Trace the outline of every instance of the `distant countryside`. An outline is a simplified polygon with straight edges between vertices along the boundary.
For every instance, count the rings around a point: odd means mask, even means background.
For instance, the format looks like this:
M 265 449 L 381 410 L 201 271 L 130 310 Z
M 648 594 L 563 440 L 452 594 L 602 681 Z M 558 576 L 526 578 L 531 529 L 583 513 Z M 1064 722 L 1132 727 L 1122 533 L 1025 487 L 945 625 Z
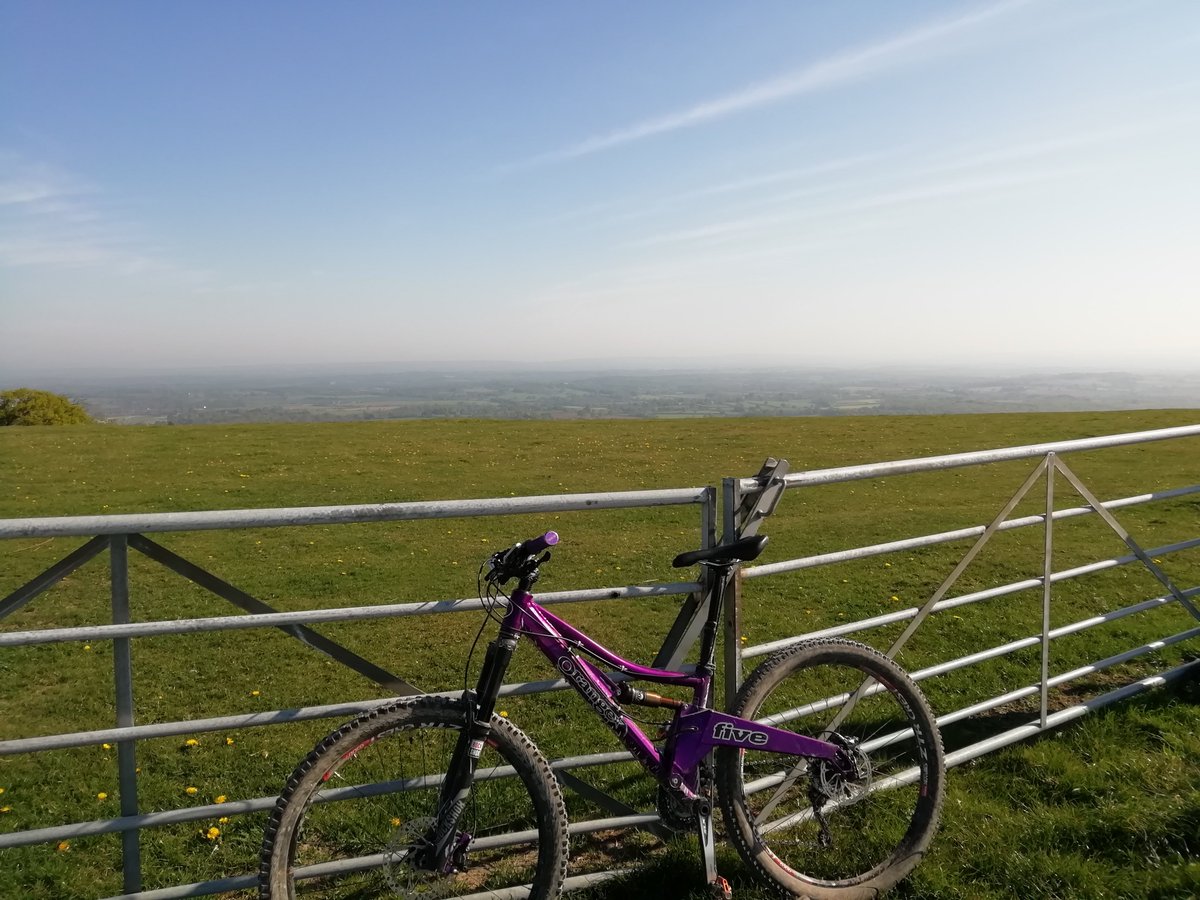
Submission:
M 211 369 L 169 374 L 115 375 L 102 372 L 41 378 L 35 386 L 69 395 L 98 419 L 121 424 L 181 424 L 443 418 L 542 419 L 665 418 L 683 416 L 816 416 L 1194 408 L 1200 405 L 1200 372 L 1049 371 L 1013 373 L 901 367 L 862 369 L 807 368 L 658 370 L 612 369 L 528 370 L 515 367 L 398 369 L 384 366 Z

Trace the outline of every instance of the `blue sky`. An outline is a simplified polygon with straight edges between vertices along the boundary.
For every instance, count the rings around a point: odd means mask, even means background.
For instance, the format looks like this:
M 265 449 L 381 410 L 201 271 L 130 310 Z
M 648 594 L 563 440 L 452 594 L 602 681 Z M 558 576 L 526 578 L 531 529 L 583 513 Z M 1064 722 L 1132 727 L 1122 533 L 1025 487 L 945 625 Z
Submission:
M 957 0 L 953 2 L 559 4 L 0 2 L 0 376 L 79 367 L 152 368 L 240 364 L 509 360 L 822 365 L 971 364 L 1027 366 L 1196 367 L 1200 332 L 1200 5 L 1192 0 Z

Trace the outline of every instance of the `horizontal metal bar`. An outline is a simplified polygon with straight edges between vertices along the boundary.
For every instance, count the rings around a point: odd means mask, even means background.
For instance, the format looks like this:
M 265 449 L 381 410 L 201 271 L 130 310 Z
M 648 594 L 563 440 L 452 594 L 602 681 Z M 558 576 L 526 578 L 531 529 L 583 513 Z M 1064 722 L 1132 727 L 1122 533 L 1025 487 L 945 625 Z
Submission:
M 1051 677 L 1048 681 L 1049 687 L 1054 688 L 1081 677 L 1092 674 L 1181 642 L 1200 636 L 1200 629 L 1192 629 L 1132 649 Z M 937 718 L 938 727 L 955 723 L 960 720 L 1016 701 L 1037 694 L 1041 685 L 1036 683 L 946 714 Z
M 1056 687 L 1068 682 L 1184 641 L 1200 636 L 1200 628 L 1195 628 L 1141 646 L 1053 677 L 1048 682 L 1049 687 Z M 1036 683 L 936 717 L 936 724 L 942 729 L 961 720 L 1040 693 L 1041 683 Z M 836 702 L 832 703 L 821 701 L 758 720 L 759 724 L 775 724 L 828 708 L 837 702 L 839 698 L 828 698 Z M 863 745 L 863 750 L 867 752 L 913 736 L 912 728 L 905 728 L 889 734 L 875 737 Z M 761 777 L 745 785 L 746 794 L 752 794 L 781 784 L 787 773 L 782 769 L 772 774 Z M 839 696 L 842 701 L 849 696 L 847 692 Z
M 474 598 L 414 603 L 373 605 L 263 614 L 252 614 L 134 623 L 119 625 L 101 625 L 39 630 L 0 634 L 0 646 L 22 646 L 69 641 L 95 641 L 126 637 L 143 637 L 344 621 L 360 621 L 428 614 L 479 610 L 484 608 L 484 601 Z M 693 593 L 702 587 L 698 582 L 673 582 L 648 585 L 638 585 L 542 593 L 537 598 L 540 605 L 549 605 L 602 600 L 635 599 Z
M 905 551 L 976 537 L 982 534 L 987 526 L 979 525 L 956 530 L 771 563 L 741 569 L 743 577 L 749 579 Z M 1141 504 L 1200 493 L 1200 484 L 1187 487 L 1124 498 L 1100 504 L 1107 510 L 1124 508 Z M 1044 515 L 1033 515 L 1008 520 L 999 526 L 998 532 L 1044 524 Z M 1092 507 L 1075 507 L 1054 512 L 1052 517 L 1055 521 L 1093 514 Z
M 1033 635 L 919 670 L 910 674 L 916 680 L 933 677 L 971 665 L 1038 645 L 1042 639 L 1042 635 Z M 1151 609 L 1168 605 L 1174 602 L 1174 597 L 1155 598 L 1130 606 L 1052 629 L 1046 635 L 1051 640 L 1075 634 L 1101 624 L 1106 624 Z M 1200 629 L 1194 629 L 1184 634 L 1190 637 L 1200 633 Z
M 396 698 L 389 698 L 298 708 L 275 710 L 246 714 L 77 732 L 0 741 L 0 756 L 39 752 L 123 741 L 151 739 L 255 727 L 279 725 L 324 718 L 347 718 L 395 702 Z M 499 697 L 522 696 L 570 689 L 571 685 L 564 678 L 540 681 L 511 683 L 500 686 Z M 613 681 L 635 680 L 631 674 L 610 671 L 606 676 Z M 462 691 L 431 692 L 428 696 L 461 697 Z M 695 665 L 678 666 L 678 672 L 694 673 Z M 629 758 L 623 752 L 620 758 Z
M 1037 457 L 1052 452 L 1058 454 L 1099 449 L 1186 437 L 1200 436 L 1200 424 L 1091 438 L 1062 441 L 878 463 L 789 473 L 783 477 L 787 487 L 827 484 L 927 471 L 934 471 Z M 751 492 L 762 488 L 759 482 L 753 478 L 740 479 L 739 485 L 742 490 Z
M 208 819 L 267 811 L 274 808 L 277 798 L 272 796 L 233 801 L 102 820 L 94 820 L 0 834 L 0 850 L 81 837 L 177 824 Z M 567 770 L 604 765 L 633 760 L 630 754 L 622 751 L 558 759 L 550 762 L 552 770 Z M 322 795 L 319 802 L 334 802 L 345 797 L 352 788 L 332 791 Z M 501 767 L 489 777 L 506 777 L 512 774 L 512 767 Z
M 766 655 L 801 642 L 829 637 L 835 637 L 909 620 L 919 613 L 919 608 L 911 607 L 902 610 L 773 641 L 743 648 L 742 659 Z M 1030 578 L 1000 586 L 945 599 L 934 605 L 931 612 L 937 612 L 1016 593 L 1041 586 L 1042 578 Z M 1129 555 L 1095 562 L 1054 573 L 1051 578 L 1052 584 L 1116 567 L 1138 562 L 1136 555 Z M 1159 555 L 1200 546 L 1200 538 L 1148 550 L 1148 554 Z M 1197 589 L 1181 592 L 1188 598 L 1196 595 Z
M 123 741 L 152 739 L 256 727 L 280 725 L 325 718 L 349 718 L 375 708 L 395 702 L 395 697 L 389 698 L 307 707 L 275 710 L 246 714 L 77 732 L 0 741 L 0 756 L 64 749 Z M 522 696 L 570 689 L 571 685 L 563 678 L 539 681 L 504 684 L 498 696 Z M 607 675 L 613 681 L 632 680 L 632 676 L 613 671 Z M 433 692 L 428 696 L 460 697 L 463 691 Z M 694 671 L 694 666 L 681 666 L 678 671 L 687 672 Z
M 1162 686 L 1200 669 L 1200 660 L 1193 660 L 1156 675 L 1151 676 L 1051 714 L 1047 717 L 1046 730 L 1053 728 L 1094 711 L 1152 688 Z M 1043 730 L 1036 719 L 1031 723 L 1011 730 L 960 749 L 946 755 L 946 767 L 956 766 L 988 753 L 1037 734 Z
M 1027 637 L 909 672 L 911 679 L 918 682 L 1037 645 L 1043 640 L 1041 635 Z M 1047 639 L 1053 640 L 1154 608 L 1176 603 L 1174 595 L 1150 599 L 1137 604 L 1065 625 L 1048 632 Z M 849 698 L 849 692 L 845 692 L 774 714 L 760 721 L 775 725 L 841 705 Z M 1148 644 L 1122 655 L 1131 658 L 1169 644 L 1200 635 L 1200 626 L 1160 642 Z M 863 690 L 862 696 L 872 696 L 884 690 L 883 686 L 877 682 Z M 1192 591 L 1200 595 L 1200 587 Z
M 1200 665 L 1200 660 L 1193 660 L 1162 673 L 1145 678 L 1047 716 L 1044 727 L 1039 718 L 1026 725 L 1015 728 L 948 754 L 944 757 L 946 767 L 951 768 L 1001 748 L 1052 729 L 1103 707 L 1135 695 L 1151 688 L 1161 686 L 1189 674 L 1190 670 Z M 885 789 L 915 783 L 920 773 L 916 766 L 876 783 L 875 789 Z M 768 789 L 783 781 L 784 773 L 779 772 L 774 775 L 763 777 L 747 786 L 749 793 Z M 783 827 L 784 820 L 770 824 L 774 827 Z M 805 813 L 798 813 L 788 818 L 792 820 Z
M 640 491 L 606 492 L 463 500 L 184 512 L 0 519 L 0 538 L 80 536 L 340 524 L 524 514 L 599 509 L 616 509 L 695 504 L 703 502 L 706 496 L 706 487 Z
M 111 897 L 107 900 L 176 900 L 254 888 L 258 883 L 257 875 L 247 875 L 184 885 Z M 611 879 L 627 874 L 627 870 L 612 870 L 594 873 L 587 873 L 566 878 L 562 883 L 562 891 L 567 892 L 593 887 Z M 612 825 L 610 820 L 596 820 L 602 827 L 590 830 L 603 830 L 614 827 L 630 827 L 630 825 Z M 516 898 L 527 896 L 528 890 L 517 889 L 518 893 L 502 895 Z M 578 823 L 572 827 L 572 833 L 581 833 L 577 828 L 590 823 Z M 501 894 L 492 893 L 485 895 L 491 900 L 496 900 Z M 635 826 L 642 823 L 630 823 Z
M 355 857 L 295 868 L 292 873 L 297 880 L 358 872 L 381 867 L 387 864 L 389 853 L 380 853 L 361 857 Z M 635 813 L 568 824 L 568 834 L 574 835 L 621 828 L 653 825 L 659 821 L 659 815 Z M 531 843 L 537 839 L 539 832 L 535 829 L 484 837 L 473 841 L 471 845 L 473 849 L 492 849 Z M 529 892 L 527 885 L 466 895 L 461 900 L 502 900 L 527 896 Z
M 185 898 L 204 896 L 256 888 L 258 883 L 258 875 L 245 875 L 201 882 L 179 885 L 166 888 L 119 895 L 108 898 L 106 900 L 181 900 Z

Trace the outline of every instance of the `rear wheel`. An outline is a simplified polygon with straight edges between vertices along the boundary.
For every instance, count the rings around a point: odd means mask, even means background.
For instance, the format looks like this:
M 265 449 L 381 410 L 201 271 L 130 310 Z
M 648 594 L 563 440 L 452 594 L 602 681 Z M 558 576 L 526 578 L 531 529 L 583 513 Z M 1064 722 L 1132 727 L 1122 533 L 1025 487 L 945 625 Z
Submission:
M 437 828 L 439 789 L 454 746 L 467 721 L 466 704 L 439 698 L 419 698 L 367 713 L 325 738 L 293 773 L 266 827 L 260 867 L 260 896 L 265 900 L 292 900 L 299 896 L 330 898 L 407 897 L 429 899 L 447 897 L 493 897 L 514 886 L 531 885 L 531 898 L 557 897 L 567 863 L 567 822 L 563 801 L 551 768 L 529 739 L 505 719 L 493 716 L 492 735 L 482 753 L 470 795 L 457 826 L 455 864 L 450 872 L 431 871 L 423 862 L 423 852 Z
M 934 717 L 919 689 L 896 663 L 869 647 L 848 641 L 813 641 L 790 647 L 769 658 L 747 679 L 729 711 L 735 715 L 838 744 L 846 751 L 850 766 L 750 750 L 722 748 L 718 751 L 718 778 L 723 812 L 730 836 L 750 867 L 789 892 L 818 900 L 855 900 L 875 897 L 898 882 L 920 862 L 937 828 L 945 784 L 943 752 Z

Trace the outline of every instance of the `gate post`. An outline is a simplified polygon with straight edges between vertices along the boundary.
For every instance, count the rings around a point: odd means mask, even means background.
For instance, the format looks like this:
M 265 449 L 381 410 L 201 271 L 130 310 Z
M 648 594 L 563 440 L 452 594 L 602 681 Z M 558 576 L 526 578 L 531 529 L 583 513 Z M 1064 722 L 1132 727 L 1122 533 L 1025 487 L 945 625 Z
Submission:
M 772 514 L 783 494 L 785 488 L 784 475 L 790 470 L 786 459 L 767 458 L 755 477 L 759 485 L 753 491 L 743 492 L 738 478 L 723 478 L 723 543 L 730 543 L 742 538 L 756 535 L 765 519 Z M 724 598 L 725 639 L 724 652 L 724 679 L 726 708 L 730 704 L 740 687 L 742 678 L 741 653 L 741 613 L 742 579 L 739 565 L 729 581 Z
M 112 620 L 113 624 L 126 624 L 130 622 L 128 566 L 128 535 L 121 534 L 110 537 L 110 555 Z M 134 726 L 132 674 L 131 639 L 127 637 L 113 639 L 116 707 L 116 724 L 118 728 Z M 117 742 L 120 806 L 122 816 L 138 815 L 136 759 L 136 740 L 122 740 Z M 124 890 L 127 894 L 141 891 L 140 832 L 137 828 L 122 831 L 122 866 Z

